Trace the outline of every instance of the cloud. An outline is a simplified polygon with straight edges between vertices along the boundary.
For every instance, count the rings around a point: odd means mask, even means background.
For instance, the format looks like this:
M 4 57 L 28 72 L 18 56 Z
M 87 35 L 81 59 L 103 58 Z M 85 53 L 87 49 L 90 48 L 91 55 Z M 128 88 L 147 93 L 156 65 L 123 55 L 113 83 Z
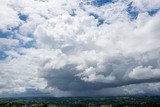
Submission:
M 38 61 L 39 61 L 38 57 L 34 56 L 32 56 L 34 53 L 30 51 L 33 49 L 29 49 L 26 53 L 31 52 L 28 55 L 22 55 L 25 50 L 21 49 L 24 50 L 20 53 L 14 54 L 10 52 L 6 53 L 10 56 L 10 58 L 8 57 L 9 58 L 5 60 L 0 62 L 1 68 L 1 72 L 0 70 L 1 76 L 1 82 L 0 80 L 1 85 L 1 89 L 0 93 L 3 93 L 3 90 L 6 93 L 15 93 L 24 92 L 26 89 L 31 87 L 36 90 L 37 89 L 41 89 L 45 88 L 46 83 L 43 80 L 43 78 L 39 78 L 37 73 L 38 71 L 39 66 L 37 66 Z M 12 56 L 10 55 L 15 56 L 15 55 L 18 57 L 11 57 Z
M 1 16 L 7 20 L 0 23 L 1 29 L 4 30 L 15 27 L 17 28 L 9 30 L 13 36 L 6 38 L 0 38 L 0 47 L 8 47 L 8 49 L 1 49 L 7 56 L 6 58 L 0 61 L 0 77 L 4 79 L 0 80 L 0 94 L 9 93 L 6 95 L 42 95 L 65 96 L 87 95 L 91 92 L 98 93 L 94 95 L 120 95 L 119 92 L 123 95 L 140 94 L 154 94 L 160 92 L 159 87 L 160 51 L 159 37 L 160 33 L 160 26 L 159 21 L 160 14 L 159 10 L 155 15 L 150 15 L 148 11 L 159 8 L 158 1 L 151 3 L 147 0 L 135 1 L 137 0 L 126 1 L 120 0 L 108 3 L 98 7 L 86 1 L 72 0 L 68 1 L 64 0 L 59 1 L 55 0 L 26 0 L 28 1 L 20 0 L 9 0 L 5 1 L 3 0 L 0 3 L 4 8 L 4 12 Z M 131 1 L 134 11 L 138 11 L 138 15 L 133 21 L 127 9 Z M 99 21 L 93 14 L 103 19 L 103 23 L 99 25 Z M 28 17 L 24 20 L 19 16 L 20 14 Z M 23 44 L 30 44 L 30 48 Z M 34 41 L 34 46 L 30 43 Z
M 150 66 L 142 68 L 144 67 L 141 66 L 139 66 L 134 69 L 133 70 L 133 71 L 129 73 L 129 77 L 135 79 L 147 79 L 156 78 L 157 76 L 157 80 L 160 76 L 160 69 L 152 69 L 152 67 Z
M 160 4 L 160 1 L 158 0 L 151 0 L 153 1 L 147 0 L 133 0 L 132 2 L 133 4 L 132 5 L 137 9 L 140 11 L 142 11 L 142 12 L 151 10 L 155 9 L 159 9 L 160 7 L 159 2 Z
M 122 46 L 121 48 L 128 53 L 129 52 L 136 52 L 141 53 L 149 51 L 154 49 L 159 48 L 160 45 L 158 41 L 156 40 L 159 40 L 159 35 L 160 33 L 158 29 L 160 28 L 159 24 L 158 24 L 160 20 L 159 19 L 160 13 L 157 13 L 156 16 L 152 17 L 150 20 L 145 23 L 144 24 L 143 26 L 136 29 L 133 30 L 135 31 L 130 31 L 130 34 L 129 31 L 127 35 L 127 33 L 123 34 L 123 37 L 119 39 L 121 39 L 123 40 L 120 40 L 119 45 Z M 132 36 L 127 36 L 130 35 Z
M 19 41 L 15 39 L 12 39 L 0 38 L 0 46 L 15 46 L 19 45 Z
M 5 31 L 10 28 L 13 28 L 19 25 L 20 21 L 17 14 L 17 11 L 14 11 L 14 9 L 6 4 L 5 2 L 4 4 L 2 0 L 0 3 L 0 12 L 1 10 L 0 17 L 1 15 L 0 20 L 0 31 Z
M 7 49 L 7 48 L 11 48 L 15 47 L 19 45 L 19 41 L 16 39 L 12 39 L 0 38 L 0 51 L 3 51 Z

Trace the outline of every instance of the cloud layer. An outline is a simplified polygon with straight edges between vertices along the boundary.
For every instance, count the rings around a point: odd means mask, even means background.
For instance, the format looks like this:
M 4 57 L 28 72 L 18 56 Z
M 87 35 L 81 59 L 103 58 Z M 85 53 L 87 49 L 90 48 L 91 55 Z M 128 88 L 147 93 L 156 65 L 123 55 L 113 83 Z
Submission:
M 160 28 L 160 0 L 153 0 L 152 2 L 149 0 L 114 0 L 111 2 L 103 3 L 99 3 L 96 5 L 94 0 L 24 0 L 0 0 L 0 51 L 7 56 L 0 61 L 0 95 L 5 96 L 16 95 L 20 96 L 41 95 L 62 96 L 107 95 L 123 95 L 146 94 L 152 94 L 157 95 L 160 91 Z

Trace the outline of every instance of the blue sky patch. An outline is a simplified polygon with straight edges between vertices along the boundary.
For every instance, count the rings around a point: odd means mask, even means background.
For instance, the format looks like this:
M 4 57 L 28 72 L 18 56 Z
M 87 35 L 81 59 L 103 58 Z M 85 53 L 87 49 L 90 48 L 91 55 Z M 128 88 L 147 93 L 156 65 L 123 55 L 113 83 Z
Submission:
M 127 11 L 131 19 L 137 19 L 139 12 L 134 9 L 134 7 L 132 7 L 132 3 L 131 2 L 128 6 Z
M 20 19 L 20 20 L 25 21 L 28 19 L 28 16 L 20 13 L 18 15 Z
M 88 15 L 95 17 L 93 18 L 98 19 L 98 25 L 96 26 L 99 26 L 103 24 L 105 20 L 96 14 L 95 13 L 91 13 Z
M 29 48 L 35 47 L 36 42 L 37 41 L 33 40 L 24 44 L 23 41 L 20 40 L 20 47 Z
M 98 6 L 102 6 L 106 4 L 107 3 L 109 3 L 113 1 L 111 0 L 95 0 L 91 3 L 94 5 L 100 7 Z
M 11 34 L 11 33 L 7 31 L 8 32 L 4 32 L 0 30 L 0 38 L 8 38 Z
M 71 16 L 75 16 L 76 15 L 75 11 L 77 10 L 75 9 L 71 9 L 71 11 L 69 11 L 69 13 Z
M 4 60 L 7 56 L 4 52 L 0 51 L 0 60 Z
M 15 26 L 17 27 L 12 27 L 7 29 L 7 31 L 0 30 L 0 38 L 11 38 L 15 39 L 15 31 L 18 31 L 20 26 Z
M 159 7 L 159 9 L 155 9 L 148 11 L 148 14 L 151 16 L 155 15 L 160 9 Z

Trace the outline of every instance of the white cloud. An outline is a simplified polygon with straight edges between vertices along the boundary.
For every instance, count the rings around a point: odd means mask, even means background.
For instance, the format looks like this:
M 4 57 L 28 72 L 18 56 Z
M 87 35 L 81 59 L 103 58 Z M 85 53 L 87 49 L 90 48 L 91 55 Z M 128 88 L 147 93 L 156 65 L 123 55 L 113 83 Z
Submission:
M 15 38 L 22 40 L 24 42 L 22 43 L 26 43 L 29 42 L 33 40 L 33 38 L 25 36 L 19 34 L 15 36 L 17 37 Z
M 159 78 L 160 78 L 160 69 L 153 69 L 152 66 L 145 67 L 139 66 L 135 68 L 134 67 L 133 72 L 132 70 L 129 74 L 129 77 L 133 79 L 151 79 L 156 78 L 154 79 Z
M 132 5 L 137 8 L 137 10 L 144 12 L 145 11 L 149 11 L 153 9 L 159 9 L 160 7 L 160 0 L 132 0 L 133 2 L 133 4 Z
M 17 14 L 17 11 L 13 10 L 11 7 L 4 3 L 2 2 L 4 1 L 0 2 L 0 12 L 1 10 L 0 15 L 0 30 L 5 31 L 9 28 L 13 28 L 19 25 L 20 21 Z
M 19 45 L 19 41 L 16 39 L 12 39 L 0 38 L 0 49 L 2 49 L 4 47 L 17 46 Z
M 0 79 L 1 77 L 0 83 L 3 83 L 1 84 L 0 85 L 1 89 L 0 93 L 3 93 L 3 91 L 9 93 L 11 92 L 16 93 L 24 92 L 26 89 L 31 88 L 35 89 L 36 90 L 40 90 L 45 88 L 46 87 L 46 83 L 43 78 L 40 78 L 38 73 L 39 71 L 39 65 L 41 61 L 43 56 L 39 56 L 35 55 L 37 54 L 42 50 L 37 50 L 37 53 L 35 50 L 31 49 L 27 50 L 23 49 L 20 50 L 22 51 L 18 54 L 24 54 L 24 55 L 16 55 L 17 57 L 13 59 L 9 59 L 9 58 L 5 60 L 0 62 L 1 69 L 0 74 L 1 72 Z M 13 54 L 10 53 L 7 54 L 11 56 L 12 58 Z M 24 53 L 22 52 L 25 52 L 25 54 Z M 15 54 L 14 55 L 15 57 Z M 45 58 L 44 59 L 45 61 Z
M 159 23 L 160 22 L 159 17 L 160 17 L 160 13 L 157 13 L 156 16 L 152 17 L 145 25 L 144 23 L 144 26 L 133 29 L 128 29 L 128 31 L 124 33 L 123 31 L 122 34 L 124 34 L 120 37 L 119 44 L 118 44 L 124 52 L 128 53 L 132 52 L 130 53 L 142 53 L 150 51 L 154 49 L 158 49 L 160 45 L 159 42 L 158 42 L 160 38 L 159 37 L 160 33 L 158 29 L 160 28 Z M 129 31 L 131 32 L 128 32 Z
M 8 56 L 6 59 L 0 62 L 0 77 L 3 78 L 0 82 L 0 93 L 9 92 L 23 93 L 29 89 L 32 89 L 44 92 L 53 93 L 57 96 L 66 95 L 76 95 L 75 93 L 80 91 L 81 94 L 87 93 L 88 90 L 98 91 L 103 93 L 104 88 L 113 94 L 112 88 L 118 92 L 118 88 L 125 94 L 125 92 L 130 93 L 137 93 L 153 92 L 151 91 L 146 91 L 141 88 L 136 90 L 126 86 L 125 85 L 149 82 L 154 82 L 159 76 L 160 61 L 159 56 L 160 44 L 159 40 L 160 30 L 160 26 L 159 22 L 160 12 L 156 13 L 154 16 L 150 16 L 146 11 L 153 9 L 158 8 L 158 0 L 150 4 L 149 0 L 138 1 L 134 0 L 132 5 L 143 12 L 139 14 L 137 19 L 131 20 L 127 11 L 128 5 L 131 2 L 118 1 L 114 3 L 110 3 L 100 7 L 96 7 L 92 5 L 84 5 L 87 3 L 80 3 L 84 1 L 74 0 L 48 0 L 44 1 L 38 0 L 9 0 L 5 1 L 1 1 L 2 8 L 0 7 L 2 11 L 0 18 L 7 20 L 5 21 L 0 20 L 0 27 L 3 31 L 9 27 L 17 26 L 20 22 L 19 28 L 13 32 L 15 39 L 0 39 L 0 46 L 20 46 L 11 50 L 4 51 Z M 19 43 L 19 39 L 24 44 L 33 40 L 36 42 L 34 47 L 28 49 L 22 48 Z M 96 14 L 104 20 L 104 23 L 98 26 L 98 20 L 94 16 L 88 15 L 91 13 Z M 26 15 L 28 20 L 22 22 L 18 17 L 18 13 Z M 143 1 L 147 4 L 143 8 Z M 143 81 L 148 78 L 150 80 Z M 119 88 L 114 87 L 123 86 Z M 134 85 L 130 86 L 134 88 Z

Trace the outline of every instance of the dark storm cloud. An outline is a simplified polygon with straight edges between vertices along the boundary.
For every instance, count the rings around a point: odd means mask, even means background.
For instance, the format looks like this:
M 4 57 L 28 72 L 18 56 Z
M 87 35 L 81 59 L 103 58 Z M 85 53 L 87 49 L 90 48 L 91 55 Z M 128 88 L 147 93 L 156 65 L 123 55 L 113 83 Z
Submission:
M 158 52 L 156 49 L 154 52 L 155 53 L 157 53 L 156 57 L 154 57 L 151 55 L 154 54 L 152 52 L 143 54 L 143 55 L 131 57 L 123 57 L 125 56 L 114 57 L 110 58 L 104 65 L 105 65 L 105 68 L 103 72 L 100 72 L 96 74 L 98 75 L 102 75 L 106 77 L 109 75 L 115 76 L 116 79 L 114 81 L 106 83 L 105 82 L 97 81 L 84 81 L 82 77 L 81 76 L 77 76 L 79 72 L 83 72 L 77 70 L 75 65 L 67 65 L 64 67 L 60 69 L 49 69 L 42 71 L 44 72 L 42 76 L 42 77 L 46 79 L 49 87 L 56 87 L 61 90 L 64 91 L 70 91 L 73 93 L 80 93 L 79 95 L 83 93 L 87 93 L 91 91 L 97 91 L 101 89 L 108 88 L 113 88 L 129 85 L 136 84 L 160 82 L 160 80 L 159 76 L 157 76 L 145 77 L 145 73 L 144 75 L 142 71 L 142 77 L 137 79 L 136 77 L 134 78 L 129 77 L 129 75 L 132 71 L 134 69 L 138 66 L 143 65 L 143 67 L 153 66 L 155 70 L 155 68 L 159 68 L 159 64 L 158 60 L 160 60 L 158 56 L 160 51 L 158 48 Z M 151 58 L 146 61 L 143 60 L 143 59 L 147 54 L 147 57 L 153 57 Z M 141 58 L 141 62 L 140 60 L 135 60 L 135 57 L 140 58 Z M 153 75 L 149 72 L 150 74 L 148 75 Z M 143 72 L 146 73 L 148 72 Z

